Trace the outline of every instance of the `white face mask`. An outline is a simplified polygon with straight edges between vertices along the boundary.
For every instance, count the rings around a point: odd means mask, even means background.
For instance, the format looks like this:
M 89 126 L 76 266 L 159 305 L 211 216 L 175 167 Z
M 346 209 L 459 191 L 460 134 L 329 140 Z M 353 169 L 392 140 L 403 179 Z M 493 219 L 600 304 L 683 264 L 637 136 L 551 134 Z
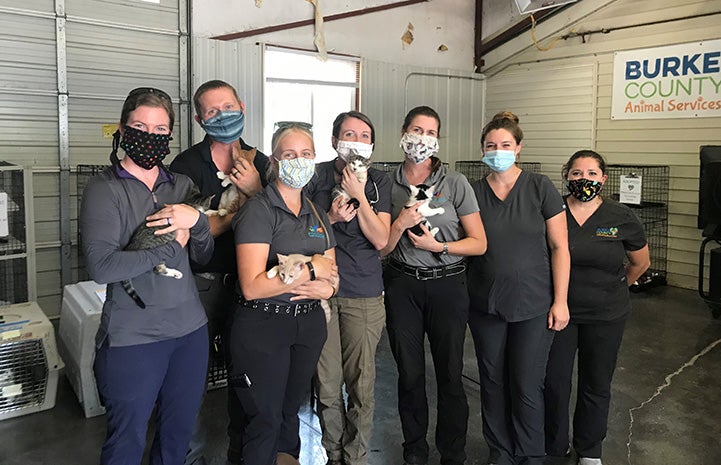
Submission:
M 400 146 L 406 155 L 407 158 L 417 164 L 422 163 L 429 158 L 437 154 L 439 149 L 438 139 L 435 137 L 427 135 L 421 135 L 414 133 L 406 133 L 401 137 Z
M 369 160 L 373 151 L 373 144 L 368 144 L 361 142 L 338 140 L 337 142 L 336 151 L 341 159 L 347 162 L 350 155 L 355 154 Z

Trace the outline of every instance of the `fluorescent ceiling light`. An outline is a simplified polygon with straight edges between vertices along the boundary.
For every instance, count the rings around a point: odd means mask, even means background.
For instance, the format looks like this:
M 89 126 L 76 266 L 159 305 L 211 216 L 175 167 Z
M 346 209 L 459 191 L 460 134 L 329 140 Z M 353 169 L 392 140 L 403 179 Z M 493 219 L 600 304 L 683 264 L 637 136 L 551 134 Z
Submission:
M 578 1 L 579 0 L 514 0 L 521 14 L 527 14 L 535 12 L 541 10 L 555 7 L 566 4 L 571 3 Z

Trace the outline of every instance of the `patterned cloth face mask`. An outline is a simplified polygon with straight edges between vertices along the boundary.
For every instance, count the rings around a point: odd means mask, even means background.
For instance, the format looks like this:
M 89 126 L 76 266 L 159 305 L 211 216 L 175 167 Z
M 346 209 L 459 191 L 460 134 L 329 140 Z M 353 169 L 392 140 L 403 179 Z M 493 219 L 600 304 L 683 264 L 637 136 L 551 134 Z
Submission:
M 202 122 L 201 125 L 208 135 L 213 139 L 219 142 L 227 144 L 233 143 L 239 139 L 244 129 L 244 113 L 239 110 L 235 111 L 222 111 Z
M 404 152 L 407 158 L 416 164 L 422 163 L 429 158 L 437 154 L 439 150 L 438 138 L 432 136 L 413 133 L 405 133 L 401 138 L 399 146 Z
M 600 181 L 596 181 L 582 178 L 581 179 L 567 180 L 566 184 L 569 191 L 574 197 L 583 202 L 587 202 L 593 200 L 599 193 L 602 189 L 603 185 Z
M 311 179 L 315 172 L 315 161 L 311 158 L 298 157 L 293 159 L 287 159 L 277 160 L 279 165 L 279 170 L 278 177 L 281 182 L 292 188 L 299 189 L 304 187 Z
M 170 153 L 169 142 L 172 138 L 170 134 L 159 134 L 151 133 L 127 126 L 124 126 L 122 138 L 119 145 L 126 153 L 135 164 L 146 170 L 149 170 L 160 164 L 165 157 Z
M 341 159 L 347 162 L 350 155 L 355 154 L 369 160 L 373 151 L 373 144 L 368 144 L 361 142 L 339 140 L 336 147 L 336 151 Z
M 511 150 L 496 150 L 492 151 L 487 151 L 482 158 L 482 162 L 486 164 L 492 170 L 496 172 L 505 172 L 515 163 L 516 157 L 515 151 Z

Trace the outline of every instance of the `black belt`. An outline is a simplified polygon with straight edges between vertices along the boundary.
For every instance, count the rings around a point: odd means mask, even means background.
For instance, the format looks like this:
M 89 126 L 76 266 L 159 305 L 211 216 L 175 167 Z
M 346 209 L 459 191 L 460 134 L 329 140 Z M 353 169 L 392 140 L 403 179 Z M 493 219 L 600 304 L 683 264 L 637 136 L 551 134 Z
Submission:
M 397 260 L 391 258 L 389 261 L 389 265 L 398 271 L 402 272 L 419 280 L 430 280 L 457 275 L 466 271 L 466 264 L 462 261 L 450 265 L 434 267 L 416 267 L 407 265 Z
M 295 317 L 301 314 L 306 314 L 315 309 L 320 307 L 320 301 L 315 301 L 308 303 L 286 304 L 275 304 L 261 300 L 246 300 L 241 297 L 240 296 L 238 301 L 242 307 L 249 309 L 256 309 L 267 313 L 289 315 Z

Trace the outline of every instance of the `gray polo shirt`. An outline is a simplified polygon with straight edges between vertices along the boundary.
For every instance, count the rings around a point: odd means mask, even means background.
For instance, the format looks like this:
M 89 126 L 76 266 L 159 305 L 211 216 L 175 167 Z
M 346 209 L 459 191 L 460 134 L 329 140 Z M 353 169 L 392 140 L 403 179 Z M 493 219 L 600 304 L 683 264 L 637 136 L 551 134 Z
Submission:
M 470 258 L 468 272 L 468 285 L 472 311 L 496 315 L 503 320 L 511 322 L 522 321 L 536 317 L 549 311 L 553 297 L 550 256 L 546 232 L 546 221 L 564 211 L 565 203 L 548 177 L 523 170 L 505 200 L 498 199 L 485 178 L 475 181 L 472 186 L 481 209 L 481 214 L 488 241 L 487 254 Z
M 430 203 L 431 207 L 444 207 L 444 213 L 432 216 L 429 220 L 433 227 L 438 227 L 439 231 L 435 236 L 438 241 L 450 242 L 459 240 L 465 236 L 459 217 L 479 212 L 479 207 L 470 185 L 464 175 L 456 172 L 450 172 L 442 165 L 423 182 L 428 186 L 435 185 L 435 191 L 434 196 Z M 461 259 L 454 255 L 440 255 L 424 250 L 415 248 L 408 237 L 409 232 L 405 232 L 390 255 L 394 259 L 411 266 L 422 267 L 434 267 L 456 263 Z M 409 198 L 410 192 L 409 184 L 403 172 L 403 164 L 393 173 L 392 194 L 392 222 L 396 219 Z
M 287 207 L 273 181 L 267 187 L 244 204 L 234 218 L 232 224 L 236 244 L 255 243 L 262 243 L 270 245 L 266 266 L 266 270 L 278 264 L 277 253 L 287 255 L 295 253 L 310 256 L 324 253 L 327 249 L 335 247 L 336 243 L 326 215 L 322 208 L 316 208 L 321 221 L 316 216 L 307 197 L 303 196 L 301 208 L 298 217 Z M 289 301 L 293 294 L 286 293 L 262 300 L 276 304 L 307 303 L 313 300 Z
M 336 255 L 340 278 L 340 285 L 338 296 L 349 298 L 364 298 L 380 296 L 383 292 L 382 269 L 379 252 L 362 232 L 357 216 L 350 221 L 334 223 L 332 227 L 337 242 Z M 317 206 L 325 211 L 330 210 L 331 200 L 331 193 L 336 184 L 335 179 L 335 160 L 316 165 L 316 174 L 304 190 L 309 197 Z M 391 180 L 384 172 L 369 167 L 365 190 L 366 198 L 375 212 L 391 213 Z
M 128 251 L 124 250 L 135 230 L 148 216 L 166 204 L 182 203 L 194 185 L 187 176 L 169 173 L 162 169 L 152 191 L 120 167 L 113 166 L 91 179 L 84 191 L 79 221 L 84 256 L 90 277 L 98 283 L 107 283 L 106 299 L 96 340 L 98 347 L 108 338 L 110 346 L 124 346 L 142 344 L 180 337 L 197 330 L 207 321 L 190 268 L 189 258 L 199 263 L 205 263 L 212 256 L 213 242 L 207 217 L 203 214 L 191 229 L 191 238 L 184 249 L 176 240 L 147 250 Z M 162 261 L 183 273 L 181 280 L 155 274 L 152 269 Z M 133 286 L 146 304 L 146 309 L 140 309 L 122 287 L 121 280 L 132 279 Z

